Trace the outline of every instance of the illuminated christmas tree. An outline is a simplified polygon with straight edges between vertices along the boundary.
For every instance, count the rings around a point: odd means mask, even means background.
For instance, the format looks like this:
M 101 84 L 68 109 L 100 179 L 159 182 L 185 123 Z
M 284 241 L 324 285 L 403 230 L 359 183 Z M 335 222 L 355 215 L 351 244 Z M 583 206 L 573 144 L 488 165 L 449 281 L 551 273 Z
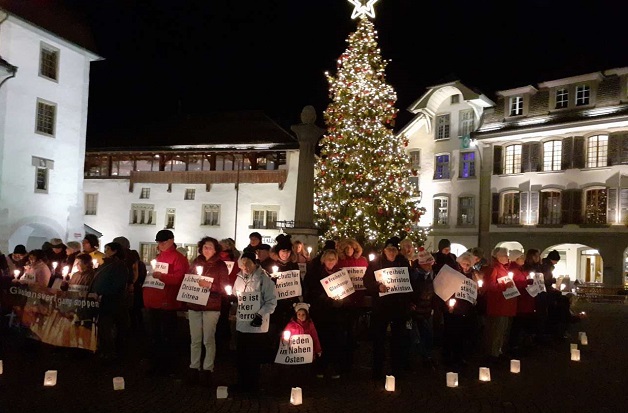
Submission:
M 316 165 L 315 192 L 315 209 L 316 221 L 325 239 L 354 238 L 366 246 L 380 246 L 391 236 L 409 237 L 421 244 L 425 237 L 425 231 L 415 227 L 423 211 L 412 199 L 418 195 L 409 181 L 411 174 L 409 157 L 404 149 L 408 142 L 395 135 L 392 130 L 397 112 L 395 108 L 396 93 L 385 80 L 386 63 L 381 56 L 373 23 L 366 18 L 367 12 L 362 11 L 356 31 L 349 36 L 347 49 L 338 59 L 336 77 L 326 73 L 330 88 L 331 101 L 324 114 L 327 132 L 321 141 L 321 152 Z

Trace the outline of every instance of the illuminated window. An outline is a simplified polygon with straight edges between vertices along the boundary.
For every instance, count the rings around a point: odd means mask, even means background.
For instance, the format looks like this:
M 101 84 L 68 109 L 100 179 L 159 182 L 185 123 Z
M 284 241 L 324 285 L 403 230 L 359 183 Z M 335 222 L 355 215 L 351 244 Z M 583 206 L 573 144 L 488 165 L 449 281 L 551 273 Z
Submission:
M 592 136 L 587 139 L 587 167 L 592 168 L 599 167 L 603 167 L 607 166 L 608 140 L 608 135 L 595 135 L 597 136 Z
M 436 139 L 448 139 L 450 136 L 450 114 L 446 114 L 437 116 L 436 121 Z
M 475 177 L 475 152 L 461 152 L 460 157 L 460 178 L 468 178 Z
M 449 197 L 434 197 L 434 225 L 448 225 L 449 221 Z
M 449 154 L 443 154 L 441 155 L 437 155 L 435 159 L 435 166 L 434 179 L 450 179 L 450 173 Z
M 509 105 L 510 109 L 509 114 L 510 112 L 510 116 L 518 116 L 523 115 L 523 97 L 521 96 L 514 96 L 509 99 L 510 104 Z
M 521 166 L 522 144 L 513 144 L 515 145 L 510 145 L 505 148 L 504 167 L 504 174 L 513 174 L 521 172 Z
M 499 220 L 499 224 L 512 225 L 518 225 L 520 222 L 520 192 L 508 192 L 501 195 L 501 208 Z
M 543 171 L 556 171 L 561 170 L 562 148 L 562 141 L 558 140 L 543 142 L 543 152 L 544 162 Z
M 576 88 L 575 98 L 575 102 L 576 106 L 580 106 L 587 105 L 590 103 L 590 87 L 587 85 L 578 85 Z
M 55 104 L 38 99 L 37 102 L 37 108 L 36 131 L 38 133 L 50 136 L 54 136 L 55 134 L 56 108 Z
M 42 43 L 40 49 L 40 61 L 39 74 L 43 77 L 47 78 L 51 80 L 58 80 L 59 49 L 53 47 Z
M 555 225 L 561 224 L 561 212 L 562 208 L 561 199 L 561 193 L 558 191 L 542 191 L 541 197 L 540 224 Z
M 590 189 L 585 192 L 585 203 L 584 224 L 607 224 L 607 188 L 601 188 L 599 189 Z
M 564 88 L 561 88 L 556 90 L 556 101 L 555 108 L 558 109 L 567 108 L 568 106 L 568 102 L 569 96 L 568 89 Z

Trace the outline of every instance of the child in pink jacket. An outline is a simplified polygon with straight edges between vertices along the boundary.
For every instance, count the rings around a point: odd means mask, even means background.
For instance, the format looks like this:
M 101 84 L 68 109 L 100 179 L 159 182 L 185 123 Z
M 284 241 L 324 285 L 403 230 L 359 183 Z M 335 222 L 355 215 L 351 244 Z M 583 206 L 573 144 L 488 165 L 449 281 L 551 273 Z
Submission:
M 309 309 L 310 305 L 306 303 L 296 303 L 293 305 L 295 312 L 295 314 L 285 327 L 284 331 L 289 331 L 291 336 L 299 334 L 308 334 L 312 337 L 313 343 L 313 350 L 316 357 L 320 357 L 322 353 L 322 349 L 315 326 L 309 315 Z

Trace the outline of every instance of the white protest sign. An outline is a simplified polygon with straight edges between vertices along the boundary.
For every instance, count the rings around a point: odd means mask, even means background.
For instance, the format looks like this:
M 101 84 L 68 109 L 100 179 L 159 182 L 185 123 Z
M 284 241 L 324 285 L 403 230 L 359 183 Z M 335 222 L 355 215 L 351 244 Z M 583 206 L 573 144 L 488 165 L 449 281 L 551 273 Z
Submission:
M 164 289 L 165 285 L 165 283 L 164 283 L 159 280 L 155 279 L 152 275 L 148 274 L 145 279 L 145 280 L 143 284 L 143 288 L 149 288 Z
M 60 278 L 56 278 L 54 281 L 52 287 L 51 285 L 51 289 L 56 290 L 60 290 L 63 280 Z
M 455 294 L 459 292 L 467 279 L 465 276 L 451 267 L 445 264 L 434 278 L 433 284 L 435 293 L 444 301 L 448 300 Z
M 303 280 L 307 271 L 307 263 L 298 263 L 300 273 L 300 277 L 302 281 Z
M 284 299 L 296 297 L 300 296 L 302 293 L 300 274 L 300 270 L 293 270 L 289 271 L 279 272 L 275 273 L 276 277 L 277 275 L 276 286 L 277 295 L 278 299 Z
M 367 267 L 345 267 L 344 269 L 348 274 L 351 280 L 356 291 L 361 290 L 366 290 L 363 283 L 363 278 Z
M 203 287 L 199 286 L 199 280 L 204 280 L 213 284 L 214 278 L 192 274 L 185 274 L 184 278 L 177 296 L 177 301 L 186 302 L 201 305 L 206 305 L 208 301 L 211 287 Z
M 169 269 L 169 265 L 168 263 L 156 262 L 154 267 L 153 268 L 153 273 L 156 272 L 167 274 Z
M 36 276 L 34 273 L 30 272 L 26 272 L 20 280 L 21 281 L 29 284 L 37 282 L 36 281 Z
M 467 301 L 471 303 L 471 304 L 475 304 L 477 300 L 477 283 L 473 280 L 465 277 L 464 281 L 460 288 L 460 290 L 455 293 L 455 299 L 462 299 Z
M 70 292 L 87 293 L 88 291 L 89 286 L 84 285 L 70 284 L 68 287 L 68 291 Z
M 298 335 L 293 335 L 287 340 L 280 340 L 280 344 L 276 355 L 275 364 L 293 365 L 308 364 L 313 362 L 313 340 L 309 334 L 300 334 Z
M 511 299 L 516 297 L 520 295 L 520 294 L 514 283 L 511 273 L 509 275 L 502 277 L 498 278 L 497 281 L 499 284 L 503 284 L 507 286 L 507 287 L 502 293 L 505 299 Z
M 529 285 L 526 285 L 526 290 L 531 297 L 536 297 L 541 291 L 539 284 L 537 281 L 537 277 L 535 273 L 530 273 L 530 275 L 526 278 L 529 280 L 533 280 L 533 283 Z
M 255 292 L 251 292 L 237 293 L 238 301 L 238 305 L 236 315 L 236 330 L 242 332 L 264 333 L 268 331 L 269 323 L 269 316 L 264 314 L 262 325 L 259 327 L 254 327 L 250 325 L 250 323 L 261 308 L 261 292 L 257 291 Z
M 232 274 L 231 273 L 234 267 L 235 263 L 234 261 L 224 261 L 224 262 L 226 265 L 228 270 L 228 274 Z
M 335 299 L 342 299 L 350 295 L 355 291 L 352 283 L 350 278 L 345 269 L 343 269 L 326 277 L 320 280 L 320 281 L 329 297 Z
M 385 285 L 388 289 L 386 293 L 379 292 L 380 297 L 392 294 L 413 292 L 410 282 L 409 272 L 407 267 L 393 267 L 374 271 L 374 274 L 377 281 Z

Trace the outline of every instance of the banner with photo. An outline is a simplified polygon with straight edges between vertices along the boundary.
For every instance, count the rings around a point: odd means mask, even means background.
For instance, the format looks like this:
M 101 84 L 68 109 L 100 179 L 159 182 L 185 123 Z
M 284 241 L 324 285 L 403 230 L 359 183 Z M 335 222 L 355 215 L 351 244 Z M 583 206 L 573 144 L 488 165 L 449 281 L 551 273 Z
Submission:
M 30 338 L 55 346 L 79 348 L 95 352 L 97 345 L 97 323 L 99 303 L 98 299 L 94 297 L 87 297 L 84 291 L 66 291 L 54 290 L 31 284 L 16 284 L 9 286 L 2 291 L 1 306 L 8 311 L 9 327 L 19 329 Z

